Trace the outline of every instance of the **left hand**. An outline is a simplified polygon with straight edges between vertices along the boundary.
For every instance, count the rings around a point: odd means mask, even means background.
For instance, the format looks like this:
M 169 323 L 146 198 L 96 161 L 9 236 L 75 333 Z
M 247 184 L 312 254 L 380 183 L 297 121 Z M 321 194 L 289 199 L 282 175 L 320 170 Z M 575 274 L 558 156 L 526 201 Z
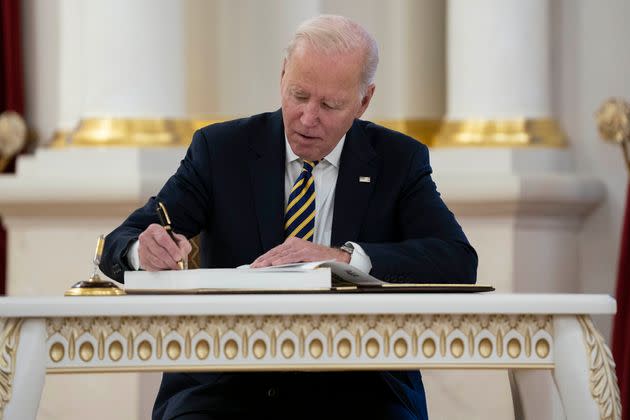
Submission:
M 286 239 L 284 243 L 275 247 L 266 253 L 258 257 L 250 266 L 252 268 L 258 268 L 291 263 L 319 261 L 326 260 L 334 260 L 346 263 L 350 263 L 350 254 L 339 249 L 323 246 L 295 237 L 291 237 Z

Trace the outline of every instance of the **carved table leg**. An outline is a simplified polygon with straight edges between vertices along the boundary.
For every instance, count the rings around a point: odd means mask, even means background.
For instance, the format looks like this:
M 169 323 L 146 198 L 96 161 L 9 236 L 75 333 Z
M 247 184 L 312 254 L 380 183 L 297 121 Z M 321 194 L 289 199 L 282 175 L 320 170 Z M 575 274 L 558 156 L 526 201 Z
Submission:
M 0 418 L 7 420 L 27 420 L 36 418 L 39 403 L 44 383 L 46 371 L 46 359 L 45 348 L 46 332 L 44 319 L 29 319 L 5 318 L 0 320 L 0 353 Z
M 606 345 L 603 338 L 595 328 L 589 316 L 554 316 L 554 356 L 555 366 L 554 377 L 568 420 L 586 419 L 621 420 L 621 411 L 619 391 L 614 370 L 614 363 L 609 349 Z

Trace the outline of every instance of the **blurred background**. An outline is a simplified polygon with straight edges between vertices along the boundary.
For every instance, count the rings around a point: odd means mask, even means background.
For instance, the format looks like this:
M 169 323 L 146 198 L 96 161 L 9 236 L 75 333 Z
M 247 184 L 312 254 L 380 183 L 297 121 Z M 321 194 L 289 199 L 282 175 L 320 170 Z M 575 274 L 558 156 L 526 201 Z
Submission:
M 621 105 L 595 115 L 608 98 L 630 98 L 630 1 L 626 0 L 161 0 L 1 0 L 1 23 L 0 147 L 0 286 L 7 295 L 60 295 L 70 284 L 89 277 L 95 237 L 116 227 L 129 212 L 144 203 L 177 167 L 195 130 L 209 123 L 279 109 L 279 82 L 284 49 L 299 22 L 322 13 L 347 15 L 365 26 L 379 42 L 380 58 L 374 99 L 364 118 L 406 133 L 429 145 L 437 186 L 480 254 L 479 283 L 494 285 L 499 292 L 616 294 L 628 178 L 626 163 L 620 145 L 603 141 L 597 131 L 607 115 L 624 112 Z M 148 418 L 160 377 L 156 374 L 48 375 L 38 419 Z M 424 371 L 430 414 L 437 419 L 495 419 L 514 418 L 507 372 Z M 612 318 L 594 318 L 606 339 L 612 335 Z

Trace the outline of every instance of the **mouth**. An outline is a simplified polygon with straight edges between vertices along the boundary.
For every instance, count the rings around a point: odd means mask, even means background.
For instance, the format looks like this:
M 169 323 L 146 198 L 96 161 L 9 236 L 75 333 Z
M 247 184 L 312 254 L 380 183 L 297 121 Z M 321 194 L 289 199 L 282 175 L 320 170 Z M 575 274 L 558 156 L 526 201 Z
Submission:
M 296 131 L 295 133 L 298 137 L 307 141 L 312 141 L 320 138 L 316 136 L 310 136 Z

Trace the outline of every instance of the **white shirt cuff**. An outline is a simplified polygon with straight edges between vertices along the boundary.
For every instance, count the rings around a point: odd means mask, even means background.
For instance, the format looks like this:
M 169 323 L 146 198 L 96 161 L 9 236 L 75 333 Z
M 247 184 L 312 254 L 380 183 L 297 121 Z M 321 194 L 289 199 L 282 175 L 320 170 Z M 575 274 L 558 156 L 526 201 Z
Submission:
M 371 260 L 369 256 L 365 252 L 361 246 L 356 243 L 352 242 L 346 242 L 345 245 L 347 246 L 351 246 L 354 250 L 351 256 L 350 265 L 365 273 L 369 274 L 371 270 L 372 266 Z
M 128 265 L 134 269 L 136 271 L 140 269 L 140 265 L 138 249 L 139 247 L 139 242 L 137 239 L 130 247 L 127 253 L 127 261 Z

